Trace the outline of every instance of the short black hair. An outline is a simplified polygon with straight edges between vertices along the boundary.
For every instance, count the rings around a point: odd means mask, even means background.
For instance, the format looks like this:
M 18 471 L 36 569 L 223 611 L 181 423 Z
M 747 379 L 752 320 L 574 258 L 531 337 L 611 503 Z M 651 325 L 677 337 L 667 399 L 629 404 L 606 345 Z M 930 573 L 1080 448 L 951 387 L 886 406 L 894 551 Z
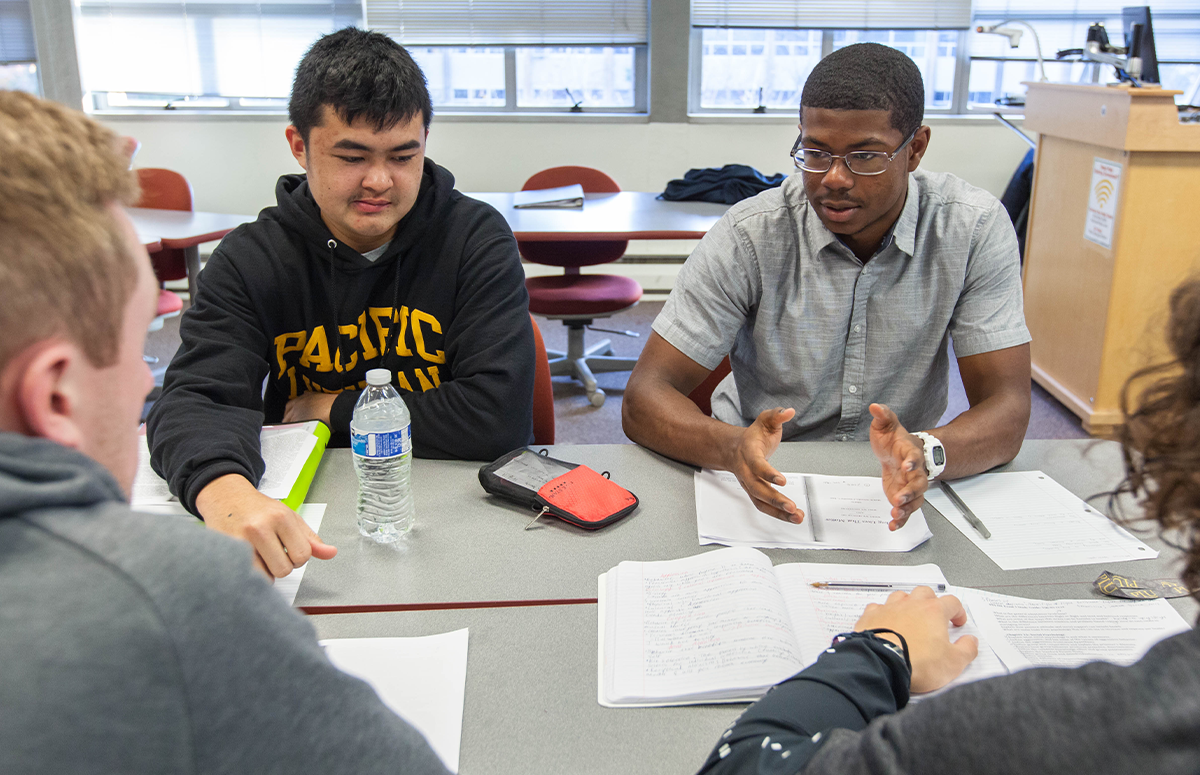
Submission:
M 907 137 L 921 125 L 924 109 L 924 88 L 922 74 L 913 60 L 898 50 L 876 43 L 860 43 L 837 50 L 822 59 L 811 72 L 804 86 L 801 98 L 801 122 L 803 107 L 842 110 L 889 110 L 891 126 Z
M 307 142 L 311 128 L 321 123 L 323 105 L 330 105 L 340 118 L 349 124 L 362 115 L 378 131 L 387 130 L 401 121 L 409 121 L 420 112 L 427 130 L 432 118 L 432 105 L 424 74 L 404 48 L 384 34 L 348 27 L 317 39 L 298 65 L 289 102 L 289 119 Z

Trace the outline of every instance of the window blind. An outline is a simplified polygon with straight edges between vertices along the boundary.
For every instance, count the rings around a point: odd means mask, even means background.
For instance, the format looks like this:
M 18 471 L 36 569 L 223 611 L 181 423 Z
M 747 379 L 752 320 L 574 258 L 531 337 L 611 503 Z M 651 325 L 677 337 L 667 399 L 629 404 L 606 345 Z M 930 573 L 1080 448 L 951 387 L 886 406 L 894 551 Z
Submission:
M 367 28 L 391 35 L 403 45 L 450 45 L 473 46 L 509 45 L 639 45 L 648 42 L 648 17 L 647 0 L 363 0 Z
M 692 27 L 772 28 L 793 29 L 965 29 L 971 24 L 971 0 L 692 0 Z
M 28 0 L 0 0 L 0 64 L 24 63 L 36 61 L 36 52 L 29 4 Z
M 361 0 L 78 0 L 76 34 L 84 86 L 88 91 L 277 98 L 288 96 L 293 73 L 301 56 L 319 36 L 361 22 Z

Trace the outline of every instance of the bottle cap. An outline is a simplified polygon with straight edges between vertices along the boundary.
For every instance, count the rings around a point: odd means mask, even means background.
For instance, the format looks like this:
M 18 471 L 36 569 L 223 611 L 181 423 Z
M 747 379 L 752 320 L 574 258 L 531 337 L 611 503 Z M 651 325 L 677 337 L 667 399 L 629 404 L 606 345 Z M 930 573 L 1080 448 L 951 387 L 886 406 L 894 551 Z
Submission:
M 366 371 L 366 380 L 369 385 L 378 387 L 390 384 L 392 379 L 392 374 L 389 369 L 377 368 Z

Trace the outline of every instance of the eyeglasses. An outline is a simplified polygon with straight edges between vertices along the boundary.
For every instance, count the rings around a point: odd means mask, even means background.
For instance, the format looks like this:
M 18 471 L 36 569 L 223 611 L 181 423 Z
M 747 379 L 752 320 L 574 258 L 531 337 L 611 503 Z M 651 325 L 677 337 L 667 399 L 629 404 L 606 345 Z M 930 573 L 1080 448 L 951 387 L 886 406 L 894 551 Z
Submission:
M 915 137 L 918 127 L 908 137 L 891 155 L 881 151 L 855 151 L 842 155 L 835 155 L 819 149 L 799 147 L 803 136 L 797 138 L 791 152 L 792 158 L 798 168 L 807 172 L 824 173 L 830 170 L 835 159 L 842 159 L 851 173 L 861 176 L 872 176 L 881 174 L 886 171 L 890 163 Z

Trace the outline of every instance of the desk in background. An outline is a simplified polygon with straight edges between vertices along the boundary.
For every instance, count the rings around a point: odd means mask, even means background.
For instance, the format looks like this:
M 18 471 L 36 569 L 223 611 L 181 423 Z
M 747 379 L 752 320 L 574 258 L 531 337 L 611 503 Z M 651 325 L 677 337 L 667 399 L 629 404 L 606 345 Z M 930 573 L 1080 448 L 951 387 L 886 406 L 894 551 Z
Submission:
M 513 208 L 513 193 L 467 193 L 466 196 L 488 203 L 499 211 L 519 240 L 534 241 L 556 241 L 561 240 L 592 241 L 637 239 L 650 240 L 675 239 L 700 239 L 728 209 L 727 205 L 690 201 L 660 201 L 655 193 L 639 192 L 621 192 L 606 194 L 586 194 L 583 208 Z
M 255 216 L 239 215 L 198 211 L 179 211 L 142 208 L 125 208 L 138 234 L 157 241 L 159 249 L 184 249 L 187 270 L 189 297 L 194 303 L 200 266 L 198 246 L 202 243 L 220 239 L 241 224 L 254 220 Z

